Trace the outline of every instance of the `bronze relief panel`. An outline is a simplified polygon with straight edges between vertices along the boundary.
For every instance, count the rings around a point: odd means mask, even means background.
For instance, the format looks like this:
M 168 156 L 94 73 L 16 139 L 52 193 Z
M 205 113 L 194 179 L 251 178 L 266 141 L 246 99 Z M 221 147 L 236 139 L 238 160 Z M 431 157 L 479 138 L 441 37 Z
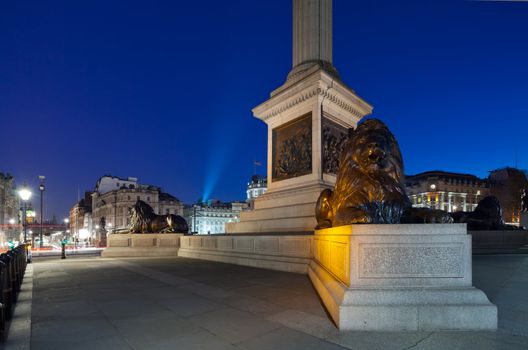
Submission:
M 272 132 L 272 180 L 277 181 L 309 174 L 312 172 L 312 115 L 309 113 L 291 122 L 276 128 Z
M 322 150 L 323 172 L 329 174 L 337 175 L 339 168 L 340 155 L 346 141 L 348 132 L 346 128 L 326 118 L 322 118 Z

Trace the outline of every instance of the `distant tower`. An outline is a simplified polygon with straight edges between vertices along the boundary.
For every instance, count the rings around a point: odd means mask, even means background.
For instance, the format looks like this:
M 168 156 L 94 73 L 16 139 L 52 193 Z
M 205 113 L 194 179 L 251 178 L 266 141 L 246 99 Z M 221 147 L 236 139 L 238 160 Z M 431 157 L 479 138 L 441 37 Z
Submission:
M 338 167 L 338 150 L 346 135 L 348 128 L 355 127 L 360 119 L 371 113 L 373 107 L 358 96 L 340 80 L 332 62 L 332 0 L 293 0 L 293 31 L 292 68 L 284 84 L 272 92 L 269 99 L 253 109 L 254 116 L 268 124 L 268 134 L 267 193 L 255 199 L 254 210 L 241 213 L 241 222 L 226 225 L 227 233 L 312 231 L 316 224 L 315 215 L 315 204 L 321 191 L 334 186 Z
M 248 182 L 247 190 L 246 192 L 247 196 L 246 201 L 250 206 L 250 208 L 253 208 L 253 204 L 255 199 L 266 193 L 267 189 L 267 178 L 255 174 L 251 178 L 250 182 Z

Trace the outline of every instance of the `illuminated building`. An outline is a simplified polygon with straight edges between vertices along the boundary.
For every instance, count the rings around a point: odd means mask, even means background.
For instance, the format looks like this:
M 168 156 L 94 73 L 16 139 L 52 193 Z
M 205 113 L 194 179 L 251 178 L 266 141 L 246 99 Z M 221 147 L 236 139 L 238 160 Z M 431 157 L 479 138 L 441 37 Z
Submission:
M 103 176 L 96 182 L 95 191 L 100 194 L 104 194 L 111 191 L 116 190 L 123 188 L 128 188 L 133 189 L 138 186 L 137 182 L 137 178 L 133 177 L 129 177 L 126 179 L 124 179 L 110 175 Z
M 250 182 L 248 182 L 246 194 L 247 194 L 247 202 L 251 208 L 254 200 L 254 199 L 266 193 L 267 189 L 267 178 L 259 175 L 252 175 Z
M 82 240 L 87 240 L 94 244 L 104 243 L 106 239 L 102 234 L 101 220 L 104 216 L 106 232 L 127 228 L 130 223 L 129 212 L 138 200 L 142 200 L 151 206 L 156 214 L 170 214 L 183 215 L 183 205 L 176 197 L 162 191 L 160 187 L 149 185 L 139 184 L 136 178 L 130 177 L 126 179 L 105 175 L 97 181 L 93 192 L 87 192 L 84 198 L 74 205 L 70 211 L 70 230 L 72 237 Z
M 86 192 L 84 197 L 80 200 L 70 209 L 69 216 L 69 224 L 70 236 L 75 239 L 78 240 L 91 237 L 80 237 L 82 232 L 87 232 L 88 228 L 92 226 L 91 217 L 92 205 L 92 201 L 91 192 Z
M 225 233 L 225 223 L 238 222 L 240 219 L 240 214 L 244 209 L 248 208 L 248 203 L 235 201 L 235 202 L 224 203 L 214 199 L 211 199 L 205 202 L 199 202 L 191 206 L 186 207 L 184 216 L 192 232 L 199 234 L 221 234 Z
M 167 193 L 162 192 L 160 187 L 138 183 L 136 178 L 129 177 L 126 179 L 110 176 L 104 176 L 97 181 L 94 192 L 91 193 L 93 206 L 92 216 L 93 228 L 100 223 L 102 217 L 104 217 L 106 222 L 106 230 L 111 231 L 115 229 L 124 229 L 130 224 L 129 217 L 129 211 L 135 204 L 137 200 L 142 200 L 151 206 L 156 214 L 164 215 L 169 214 L 183 215 L 183 204 L 175 197 Z
M 479 178 L 473 175 L 440 171 L 428 171 L 416 175 L 406 176 L 406 191 L 414 207 L 425 207 L 444 210 L 448 212 L 463 211 L 472 211 L 476 208 L 478 201 L 490 194 L 490 186 L 488 180 Z

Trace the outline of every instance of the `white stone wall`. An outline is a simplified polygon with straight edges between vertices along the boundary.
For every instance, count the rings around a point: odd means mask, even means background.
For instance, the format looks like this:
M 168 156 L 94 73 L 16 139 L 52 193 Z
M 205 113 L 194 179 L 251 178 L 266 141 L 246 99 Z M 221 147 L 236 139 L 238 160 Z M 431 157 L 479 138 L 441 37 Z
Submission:
M 180 243 L 180 238 L 183 234 L 176 234 L 165 233 L 161 234 L 109 234 L 107 240 L 107 247 L 102 253 L 102 258 L 131 257 L 142 257 L 163 256 L 176 257 L 178 254 L 178 250 Z
M 178 255 L 184 257 L 195 258 L 256 267 L 299 273 L 307 273 L 308 264 L 312 255 L 312 235 L 273 235 L 244 236 L 240 235 L 232 236 L 199 236 L 183 236 L 180 240 L 180 248 Z

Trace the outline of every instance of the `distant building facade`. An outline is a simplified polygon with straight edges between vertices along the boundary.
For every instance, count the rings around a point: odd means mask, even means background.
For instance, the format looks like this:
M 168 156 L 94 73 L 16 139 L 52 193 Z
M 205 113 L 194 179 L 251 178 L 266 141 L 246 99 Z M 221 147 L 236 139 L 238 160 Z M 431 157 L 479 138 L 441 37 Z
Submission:
M 106 231 L 110 232 L 128 227 L 130 223 L 129 214 L 130 209 L 134 206 L 137 200 L 141 200 L 149 204 L 153 209 L 155 213 L 161 215 L 170 214 L 183 215 L 183 204 L 175 197 L 167 193 L 162 192 L 161 188 L 151 185 L 139 184 L 137 178 L 129 177 L 125 179 L 112 176 L 103 176 L 97 182 L 94 190 L 91 194 L 92 202 L 92 211 L 91 215 L 92 229 L 95 233 L 96 239 L 100 241 L 105 238 L 101 236 L 101 221 L 104 217 Z
M 479 200 L 490 194 L 490 184 L 488 180 L 479 178 L 473 175 L 440 171 L 429 171 L 418 174 L 407 176 L 405 180 L 406 188 L 407 193 L 414 207 L 424 207 L 444 210 L 448 212 L 463 211 L 474 211 L 477 205 Z
M 91 243 L 95 239 L 92 229 L 91 231 L 92 225 L 91 217 L 92 215 L 92 199 L 91 192 L 86 192 L 84 197 L 71 208 L 69 214 L 69 223 L 70 237 L 74 239 L 77 242 L 87 240 Z
M 238 222 L 240 219 L 240 212 L 248 208 L 248 203 L 239 201 L 224 203 L 213 199 L 206 202 L 200 202 L 185 208 L 184 218 L 186 219 L 191 232 L 199 234 L 221 234 L 225 233 L 225 224 L 229 222 Z
M 246 200 L 251 208 L 253 207 L 253 203 L 256 198 L 262 195 L 267 192 L 267 178 L 259 175 L 253 175 L 251 179 L 248 183 L 246 193 L 247 197 Z
M 137 178 L 133 177 L 129 177 L 126 179 L 124 179 L 110 175 L 105 175 L 100 178 L 96 183 L 95 187 L 95 191 L 101 194 L 104 194 L 116 190 L 123 188 L 128 188 L 133 189 L 138 186 Z
M 11 239 L 18 240 L 19 238 L 20 229 L 19 225 L 20 221 L 19 215 L 20 211 L 20 202 L 14 184 L 14 179 L 12 175 L 8 174 L 0 173 L 0 240 L 7 240 Z

